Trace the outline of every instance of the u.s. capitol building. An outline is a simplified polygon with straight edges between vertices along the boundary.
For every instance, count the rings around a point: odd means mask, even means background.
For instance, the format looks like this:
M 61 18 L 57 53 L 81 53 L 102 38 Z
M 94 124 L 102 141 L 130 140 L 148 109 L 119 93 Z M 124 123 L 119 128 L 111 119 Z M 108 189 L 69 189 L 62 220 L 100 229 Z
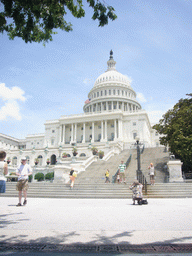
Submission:
M 111 50 L 109 59 L 107 62 L 107 71 L 99 76 L 96 80 L 92 89 L 88 94 L 88 98 L 85 102 L 83 109 L 84 113 L 76 115 L 62 116 L 58 119 L 45 122 L 45 134 L 28 135 L 23 141 L 0 133 L 0 149 L 6 150 L 8 159 L 9 157 L 13 166 L 18 164 L 23 156 L 27 157 L 31 165 L 34 165 L 35 159 L 39 159 L 38 165 L 43 166 L 47 164 L 48 158 L 51 164 L 55 164 L 58 159 L 62 159 L 63 154 L 72 156 L 73 148 L 76 147 L 78 153 L 77 158 L 84 156 L 88 157 L 92 155 L 91 148 L 95 147 L 99 150 L 103 150 L 105 155 L 112 151 L 119 152 L 124 149 L 132 148 L 136 140 L 136 136 L 140 138 L 140 142 L 147 147 L 155 147 L 160 146 L 159 141 L 159 136 L 156 131 L 152 129 L 147 112 L 144 110 L 136 99 L 136 94 L 132 87 L 129 78 L 116 71 L 116 63 L 113 58 L 113 53 Z

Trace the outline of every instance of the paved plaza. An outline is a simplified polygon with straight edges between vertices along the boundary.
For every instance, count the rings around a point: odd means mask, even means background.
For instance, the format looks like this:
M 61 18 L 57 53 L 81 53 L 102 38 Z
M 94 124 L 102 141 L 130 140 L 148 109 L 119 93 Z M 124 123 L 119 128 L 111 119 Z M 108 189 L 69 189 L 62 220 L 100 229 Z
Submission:
M 132 205 L 132 199 L 55 199 L 33 198 L 28 198 L 28 205 L 17 208 L 18 198 L 1 197 L 0 220 L 0 243 L 11 243 L 50 244 L 57 244 L 61 245 L 74 244 L 111 245 L 117 244 L 126 245 L 165 244 L 187 244 L 192 243 L 192 199 L 187 198 L 183 199 L 148 199 L 149 204 L 140 206 L 138 205 Z

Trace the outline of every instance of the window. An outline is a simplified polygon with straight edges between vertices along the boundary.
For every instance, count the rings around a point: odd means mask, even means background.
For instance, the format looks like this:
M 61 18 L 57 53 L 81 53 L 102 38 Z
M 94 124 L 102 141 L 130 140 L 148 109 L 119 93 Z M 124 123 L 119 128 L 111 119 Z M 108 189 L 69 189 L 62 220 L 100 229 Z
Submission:
M 122 89 L 122 96 L 124 96 L 124 91 Z
M 99 97 L 99 92 L 97 92 L 97 97 Z
M 158 132 L 157 133 L 156 131 L 155 136 L 158 136 Z
M 101 129 L 101 126 L 98 126 L 98 129 Z
M 100 92 L 101 96 L 103 96 L 103 91 Z
M 118 95 L 120 95 L 120 90 L 117 91 Z
M 114 128 L 114 124 L 111 124 L 111 128 Z
M 107 90 L 105 90 L 105 97 L 107 94 Z
M 133 133 L 133 139 L 136 139 L 137 135 L 137 133 Z
M 115 88 L 113 91 L 113 95 L 115 95 Z
M 83 130 L 83 127 L 81 127 L 81 130 Z
M 136 122 L 133 122 L 133 126 L 136 126 Z
M 54 139 L 51 139 L 51 145 L 54 145 Z
M 52 133 L 55 133 L 55 130 L 52 130 Z
M 90 126 L 90 129 L 92 129 L 92 126 Z
M 111 90 L 109 90 L 109 95 L 111 95 Z

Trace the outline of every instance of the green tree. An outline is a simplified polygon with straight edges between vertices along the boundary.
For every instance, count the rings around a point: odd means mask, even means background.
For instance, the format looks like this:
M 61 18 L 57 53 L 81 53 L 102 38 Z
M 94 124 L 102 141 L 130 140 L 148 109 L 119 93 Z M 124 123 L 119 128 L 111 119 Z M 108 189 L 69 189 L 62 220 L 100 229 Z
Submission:
M 10 39 L 14 39 L 15 37 L 19 37 L 23 39 L 26 43 L 30 42 L 47 42 L 52 41 L 52 35 L 57 33 L 53 30 L 59 28 L 67 32 L 72 31 L 72 24 L 64 19 L 68 10 L 75 18 L 80 18 L 85 16 L 85 12 L 83 2 L 88 3 L 93 10 L 92 20 L 98 20 L 101 27 L 108 24 L 108 19 L 113 20 L 117 18 L 114 8 L 105 4 L 98 0 L 30 0 L 0 0 L 0 10 L 2 10 L 0 13 L 0 32 L 7 32 Z
M 160 143 L 163 145 L 169 145 L 171 151 L 175 156 L 176 158 L 180 159 L 183 163 L 183 172 L 192 171 L 192 98 L 192 94 L 186 94 L 190 97 L 185 99 L 180 99 L 178 103 L 172 109 L 167 111 L 163 117 L 159 122 L 159 124 L 154 125 L 153 128 L 157 130 L 161 135 L 162 133 L 162 138 L 160 138 Z

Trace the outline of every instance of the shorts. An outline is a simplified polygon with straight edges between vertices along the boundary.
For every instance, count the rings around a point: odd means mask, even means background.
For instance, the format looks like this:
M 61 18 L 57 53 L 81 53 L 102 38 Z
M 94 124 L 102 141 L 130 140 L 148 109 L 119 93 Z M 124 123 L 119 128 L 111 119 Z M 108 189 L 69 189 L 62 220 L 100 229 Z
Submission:
M 26 180 L 19 180 L 16 185 L 16 190 L 19 191 L 23 191 L 21 190 L 27 191 L 28 189 L 28 179 L 24 179 Z
M 5 193 L 6 187 L 6 181 L 4 180 L 0 180 L 0 193 Z
M 120 172 L 120 178 L 123 179 L 121 178 L 125 179 L 125 173 L 124 172 Z

